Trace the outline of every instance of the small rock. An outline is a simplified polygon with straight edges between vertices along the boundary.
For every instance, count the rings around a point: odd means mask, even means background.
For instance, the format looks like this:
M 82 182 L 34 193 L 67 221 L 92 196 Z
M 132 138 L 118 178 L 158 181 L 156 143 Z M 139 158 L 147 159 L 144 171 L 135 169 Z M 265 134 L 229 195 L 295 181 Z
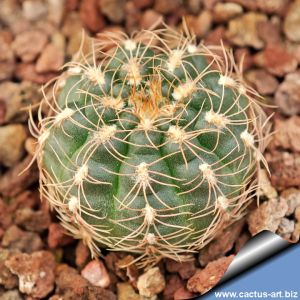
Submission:
M 142 9 L 144 8 L 151 7 L 153 5 L 154 1 L 155 0 L 133 0 L 133 2 L 136 8 Z
M 261 0 L 226 0 L 223 2 L 230 2 L 238 4 L 242 6 L 248 10 L 253 11 L 257 10 L 257 2 Z M 218 1 L 220 0 L 216 0 Z
M 125 26 L 126 32 L 130 33 L 129 34 L 139 29 L 139 25 L 141 16 L 140 10 L 136 7 L 132 1 L 127 1 L 125 7 L 125 13 L 126 17 L 125 22 Z
M 298 64 L 297 60 L 294 55 L 290 53 L 283 48 L 279 46 L 269 46 L 262 51 L 258 53 L 254 56 L 254 61 L 257 66 L 265 68 L 272 74 L 276 76 L 283 76 L 288 73 L 292 72 L 296 70 Z
M 292 41 L 296 42 L 300 42 L 300 0 L 295 0 L 290 6 L 287 14 L 284 20 L 284 27 L 283 25 L 284 32 L 288 38 Z
M 206 35 L 210 29 L 212 25 L 212 14 L 208 10 L 204 10 L 197 16 L 190 15 L 186 16 L 186 22 L 190 31 L 196 35 L 198 37 L 202 37 Z
M 249 12 L 241 16 L 229 21 L 229 27 L 226 33 L 226 37 L 233 43 L 239 46 L 251 46 L 257 49 L 261 49 L 264 45 L 263 41 L 259 38 L 258 33 L 258 29 L 259 23 L 267 20 L 267 17 L 265 15 L 253 12 Z
M 15 213 L 15 224 L 18 225 L 28 231 L 41 232 L 48 228 L 49 226 L 51 221 L 50 216 L 48 211 L 45 211 L 41 210 L 35 211 L 30 208 L 19 208 Z
M 201 266 L 206 266 L 209 262 L 224 256 L 228 252 L 232 249 L 236 240 L 237 240 L 241 233 L 245 223 L 245 220 L 241 220 L 235 223 L 234 223 L 223 231 L 219 236 L 205 247 L 200 250 L 199 257 L 199 261 Z
M 256 0 L 257 5 L 258 9 L 268 14 L 280 14 L 278 15 L 284 14 L 288 4 L 289 4 L 289 0 L 263 0 L 265 1 Z
M 0 198 L 0 228 L 5 229 L 6 229 L 11 225 L 12 221 L 12 215 L 10 214 L 8 205 Z
M 35 163 L 29 168 L 26 167 L 30 164 L 32 160 L 32 156 L 27 156 L 24 160 L 10 168 L 5 174 L 0 177 L 0 193 L 5 196 L 12 197 L 23 191 L 33 183 L 38 180 L 38 169 Z
M 115 264 L 116 272 L 115 270 L 116 275 L 120 275 L 120 273 L 123 271 L 121 270 L 126 270 L 126 279 L 129 278 L 129 282 L 135 286 L 139 275 L 139 271 L 135 263 L 134 262 L 135 258 L 131 255 L 127 255 L 121 259 L 118 259 L 116 263 Z M 120 278 L 124 277 L 121 275 Z
M 38 251 L 40 252 L 35 252 L 30 255 L 22 253 L 11 256 L 5 263 L 6 267 L 8 267 L 10 271 L 18 276 L 19 280 L 19 288 L 21 292 L 30 295 L 34 297 L 41 298 L 45 297 L 53 290 L 54 286 L 54 275 L 55 261 L 54 257 L 51 252 L 43 251 Z
M 300 206 L 298 206 L 295 211 L 295 218 L 298 223 L 300 223 Z
M 22 157 L 24 153 L 24 143 L 27 136 L 26 128 L 20 124 L 9 124 L 11 125 L 1 126 L 0 129 L 0 163 L 8 167 L 16 164 Z
M 92 48 L 92 45 L 91 40 L 87 35 L 82 42 L 82 33 L 81 31 L 72 35 L 69 40 L 66 52 L 67 55 L 72 56 L 77 54 L 80 47 L 82 46 L 81 52 L 85 55 L 91 52 Z M 83 45 L 82 43 L 83 41 Z
M 186 5 L 190 13 L 195 14 L 195 15 L 198 14 L 201 8 L 202 4 L 202 0 L 187 0 L 186 3 L 187 1 Z
M 278 80 L 273 76 L 264 70 L 262 69 L 258 69 L 256 70 L 249 70 L 245 75 L 246 79 L 250 82 L 259 93 L 263 95 L 270 95 L 274 93 L 277 89 L 279 84 Z
M 30 21 L 35 21 L 40 19 L 46 15 L 48 10 L 47 7 L 46 3 L 39 1 L 37 1 L 27 0 L 22 3 L 22 11 L 24 18 Z
M 37 251 L 43 248 L 43 243 L 39 235 L 35 233 L 31 232 L 27 232 L 22 230 L 13 224 L 12 226 L 7 229 L 2 238 L 1 246 L 8 249 L 17 250 L 27 253 L 31 253 L 35 251 Z
M 224 274 L 228 268 L 230 264 L 234 258 L 234 255 L 227 257 L 223 257 L 211 262 L 202 270 L 198 270 L 195 275 L 188 280 L 187 287 L 189 291 L 196 293 L 200 293 L 202 294 L 206 292 L 216 285 Z
M 167 280 L 165 290 L 164 288 L 163 294 L 164 300 L 172 300 L 174 299 L 174 295 L 178 289 L 184 288 L 184 284 L 183 282 L 178 275 L 170 275 Z
M 63 19 L 64 15 L 65 2 L 67 1 L 63 0 L 48 0 L 48 20 L 54 24 L 56 25 L 60 25 Z
M 292 73 L 286 75 L 283 82 L 280 85 L 275 95 L 275 104 L 278 105 L 280 111 L 285 114 L 289 116 L 299 114 L 300 112 L 300 71 Z
M 267 47 L 271 46 L 276 47 L 282 44 L 281 30 L 281 26 L 280 19 L 278 18 L 271 18 L 273 19 L 267 21 L 261 22 L 259 24 L 259 28 L 258 35 L 264 42 Z
M 11 291 L 7 291 L 0 295 L 0 300 L 21 300 L 23 299 L 18 290 L 9 290 Z
M 9 79 L 12 77 L 15 66 L 15 59 L 14 54 L 11 48 L 10 42 L 5 39 L 5 37 L 1 36 L 0 37 L 0 81 L 2 80 Z
M 109 275 L 102 261 L 98 260 L 93 260 L 87 264 L 81 272 L 81 275 L 91 283 L 92 285 L 104 288 L 107 288 L 110 284 L 111 283 Z
M 30 31 L 23 32 L 17 35 L 15 39 L 12 44 L 12 47 L 17 56 L 20 57 L 23 62 L 32 62 L 42 51 L 46 45 L 48 39 L 47 35 L 39 30 L 28 30 Z
M 289 187 L 300 186 L 300 155 L 287 152 L 278 151 L 274 151 L 269 154 L 267 152 L 266 156 L 267 162 L 268 160 L 271 176 L 271 181 L 273 186 L 276 186 L 276 189 L 280 191 L 285 189 Z
M 249 69 L 253 66 L 253 57 L 249 49 L 250 48 L 243 47 L 245 48 L 239 48 L 235 49 L 234 53 L 234 57 L 236 61 L 237 65 L 241 66 L 242 70 L 245 71 Z
M 132 286 L 128 283 L 124 282 L 125 283 L 118 283 L 117 286 L 117 290 L 118 300 L 142 300 L 141 296 L 140 296 L 136 293 L 135 292 Z
M 98 32 L 105 27 L 105 22 L 103 17 L 99 12 L 97 0 L 84 0 L 81 2 L 80 9 L 80 18 L 85 27 L 92 32 Z
M 300 117 L 298 116 L 293 116 L 288 119 L 275 118 L 274 123 L 274 136 L 269 147 L 271 149 L 279 148 L 280 149 L 288 149 L 296 152 L 300 152 Z
M 164 277 L 161 273 L 158 267 L 155 267 L 150 269 L 143 274 L 138 278 L 137 287 L 141 296 L 152 297 L 158 294 L 163 291 L 166 285 L 166 283 Z
M 12 273 L 5 265 L 5 263 L 9 258 L 10 256 L 14 254 L 15 253 L 9 250 L 0 248 L 0 286 L 2 286 L 7 289 L 12 289 L 18 286 L 18 280 L 17 276 Z M 1 291 L 0 294 L 1 295 Z M 1 296 L 0 297 L 1 300 Z
M 239 15 L 243 12 L 243 8 L 239 4 L 233 3 L 217 3 L 215 7 L 214 5 L 213 12 L 213 17 L 215 21 L 220 22 L 225 22 Z
M 227 43 L 225 34 L 226 32 L 225 27 L 221 26 L 219 26 L 214 29 L 208 32 L 206 36 L 205 35 L 204 43 L 207 45 L 220 45 L 220 41 L 221 39 L 224 43 L 225 46 Z
M 253 236 L 264 230 L 268 230 L 272 232 L 276 232 L 281 221 L 281 220 L 285 215 L 288 209 L 288 206 L 285 200 L 279 199 L 274 198 L 261 204 L 261 205 L 249 214 L 248 220 L 249 230 L 252 235 Z
M 41 74 L 36 72 L 35 65 L 31 63 L 21 63 L 17 65 L 15 72 L 16 77 L 21 80 L 25 80 L 33 82 L 38 84 L 42 84 L 46 83 L 52 79 L 57 76 L 57 72 L 50 72 Z
M 52 249 L 59 247 L 65 246 L 69 244 L 75 240 L 71 237 L 72 236 L 67 235 L 65 230 L 60 224 L 56 223 L 52 223 L 49 225 L 48 223 L 47 227 L 49 228 L 48 236 L 47 240 L 49 248 Z
M 163 20 L 163 16 L 159 13 L 154 10 L 150 9 L 147 9 L 143 14 L 140 20 L 140 28 L 143 29 L 150 29 L 154 24 L 158 24 L 162 22 Z
M 277 233 L 285 238 L 290 238 L 291 234 L 294 232 L 295 226 L 295 222 L 286 218 L 282 218 L 278 228 Z
M 218 2 L 221 2 L 218 0 L 203 0 L 202 3 L 203 1 L 203 5 L 205 9 L 212 10 Z
M 126 0 L 101 0 L 99 3 L 100 9 L 103 15 L 104 15 L 111 21 L 115 23 L 119 23 L 123 21 L 125 17 L 125 9 L 124 11 Z
M 181 7 L 181 0 L 155 0 L 154 6 L 154 10 L 155 10 L 160 13 L 164 14 L 168 14 L 174 12 Z
M 184 288 L 179 288 L 174 294 L 174 300 L 181 300 L 194 299 L 196 296 L 197 295 L 193 293 Z
M 62 32 L 64 36 L 69 37 L 81 31 L 83 26 L 78 13 L 76 12 L 72 12 L 70 13 L 69 13 L 65 16 L 63 25 L 61 29 L 61 33 Z
M 194 259 L 189 261 L 184 262 L 180 262 L 182 263 L 169 259 L 167 259 L 166 262 L 166 268 L 168 272 L 173 273 L 179 273 L 180 277 L 185 280 L 193 276 L 196 271 L 195 261 Z
M 289 216 L 295 213 L 297 207 L 300 207 L 300 190 L 294 188 L 290 188 L 288 189 L 283 191 L 280 196 L 285 200 L 288 206 L 288 209 L 286 213 L 286 216 Z
M 48 44 L 45 48 L 42 54 L 37 61 L 36 66 L 36 71 L 39 73 L 54 71 L 58 71 L 62 66 L 64 62 L 64 53 L 63 49 L 60 48 L 53 44 Z
M 75 254 L 76 259 L 75 257 L 76 266 L 80 267 L 80 268 L 84 266 L 89 258 L 90 258 L 90 251 L 88 247 L 80 240 L 77 245 L 76 247 Z

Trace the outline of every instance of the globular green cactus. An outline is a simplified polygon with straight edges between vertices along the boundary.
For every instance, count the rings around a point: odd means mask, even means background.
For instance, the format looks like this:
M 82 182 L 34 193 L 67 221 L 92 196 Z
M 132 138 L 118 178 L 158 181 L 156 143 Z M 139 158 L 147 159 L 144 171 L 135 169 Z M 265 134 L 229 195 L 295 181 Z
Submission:
M 255 91 L 246 86 L 230 52 L 220 45 L 219 54 L 202 44 L 195 44 L 193 36 L 172 32 L 168 29 L 152 31 L 143 31 L 129 38 L 122 35 L 101 36 L 93 45 L 93 52 L 67 64 L 65 72 L 54 82 L 52 91 L 45 94 L 39 117 L 37 159 L 41 172 L 41 191 L 58 213 L 63 225 L 77 238 L 81 238 L 96 255 L 101 247 L 140 254 L 141 262 L 152 263 L 163 256 L 178 260 L 186 258 L 191 253 L 201 248 L 215 237 L 220 228 L 240 218 L 257 188 L 257 170 L 263 161 L 262 152 L 265 146 L 266 118 L 256 98 Z

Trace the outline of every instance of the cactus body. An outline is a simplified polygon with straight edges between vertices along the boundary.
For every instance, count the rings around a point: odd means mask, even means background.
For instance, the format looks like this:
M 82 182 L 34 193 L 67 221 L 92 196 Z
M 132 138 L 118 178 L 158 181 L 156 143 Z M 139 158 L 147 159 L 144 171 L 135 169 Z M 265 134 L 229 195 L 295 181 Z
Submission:
M 101 43 L 94 47 L 93 53 L 79 62 L 74 61 L 68 64 L 68 68 L 55 83 L 52 96 L 44 101 L 49 111 L 48 116 L 40 118 L 38 162 L 41 172 L 41 188 L 44 195 L 57 210 L 64 226 L 76 237 L 84 240 L 95 254 L 100 246 L 113 250 L 124 250 L 139 254 L 149 262 L 165 256 L 181 260 L 184 254 L 201 248 L 214 237 L 221 226 L 240 217 L 248 202 L 250 193 L 256 189 L 254 177 L 261 161 L 264 144 L 263 124 L 264 116 L 258 104 L 251 96 L 251 90 L 245 86 L 229 52 L 223 49 L 224 59 L 217 56 L 204 46 L 192 44 L 194 39 L 176 35 L 176 44 L 170 47 L 166 40 L 159 36 L 160 32 L 144 32 L 133 38 L 115 39 L 115 47 L 107 51 Z

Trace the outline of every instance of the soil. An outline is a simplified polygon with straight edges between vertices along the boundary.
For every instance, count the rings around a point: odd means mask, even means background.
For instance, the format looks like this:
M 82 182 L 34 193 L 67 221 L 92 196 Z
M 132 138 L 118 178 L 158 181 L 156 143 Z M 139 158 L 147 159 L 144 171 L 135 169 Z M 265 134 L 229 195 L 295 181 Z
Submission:
M 184 0 L 64 0 L 0 0 L 0 254 L 0 300 L 69 299 L 117 299 L 122 300 L 187 299 L 210 290 L 219 280 L 236 254 L 252 236 L 266 229 L 276 233 L 292 242 L 298 242 L 300 234 L 300 32 L 300 0 Z M 103 252 L 103 256 L 98 259 L 91 259 L 88 248 L 81 241 L 75 240 L 65 232 L 55 214 L 39 196 L 38 185 L 38 170 L 34 162 L 27 168 L 34 156 L 35 138 L 30 135 L 28 128 L 28 107 L 32 106 L 35 116 L 37 104 L 42 97 L 40 86 L 60 73 L 61 68 L 77 51 L 81 41 L 82 29 L 88 35 L 96 37 L 99 32 L 121 30 L 129 34 L 138 29 L 148 28 L 161 21 L 180 30 L 183 16 L 191 31 L 207 45 L 220 44 L 220 39 L 227 46 L 232 48 L 237 61 L 243 67 L 245 80 L 262 95 L 262 101 L 270 105 L 265 108 L 268 115 L 272 115 L 271 121 L 274 132 L 264 157 L 269 163 L 270 177 L 265 170 L 261 172 L 260 206 L 254 199 L 247 215 L 220 234 L 216 239 L 195 255 L 193 260 L 182 264 L 164 258 L 157 266 L 148 270 L 138 269 L 134 264 L 123 266 L 135 259 L 127 253 Z M 88 51 L 89 45 L 84 43 L 82 51 Z

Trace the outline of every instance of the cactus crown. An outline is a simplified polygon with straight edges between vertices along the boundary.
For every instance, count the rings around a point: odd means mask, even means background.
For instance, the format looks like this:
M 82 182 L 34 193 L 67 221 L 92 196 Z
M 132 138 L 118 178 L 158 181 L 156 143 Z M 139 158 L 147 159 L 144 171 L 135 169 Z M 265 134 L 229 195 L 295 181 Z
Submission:
M 255 99 L 255 92 L 246 86 L 230 52 L 219 46 L 220 57 L 202 44 L 196 45 L 194 36 L 174 32 L 165 28 L 157 31 L 143 31 L 129 38 L 123 34 L 105 35 L 94 42 L 92 53 L 66 64 L 66 70 L 52 85 L 52 93 L 47 93 L 41 107 L 48 112 L 44 118 L 40 112 L 39 127 L 31 127 L 37 132 L 38 142 L 37 160 L 41 171 L 41 190 L 44 196 L 58 212 L 64 226 L 77 238 L 82 238 L 96 256 L 100 246 L 140 254 L 141 262 L 152 263 L 161 257 L 168 257 L 178 260 L 187 258 L 189 253 L 201 248 L 213 238 L 221 226 L 241 217 L 253 191 L 257 190 L 257 180 L 253 177 L 264 158 L 261 154 L 265 145 L 265 115 Z

